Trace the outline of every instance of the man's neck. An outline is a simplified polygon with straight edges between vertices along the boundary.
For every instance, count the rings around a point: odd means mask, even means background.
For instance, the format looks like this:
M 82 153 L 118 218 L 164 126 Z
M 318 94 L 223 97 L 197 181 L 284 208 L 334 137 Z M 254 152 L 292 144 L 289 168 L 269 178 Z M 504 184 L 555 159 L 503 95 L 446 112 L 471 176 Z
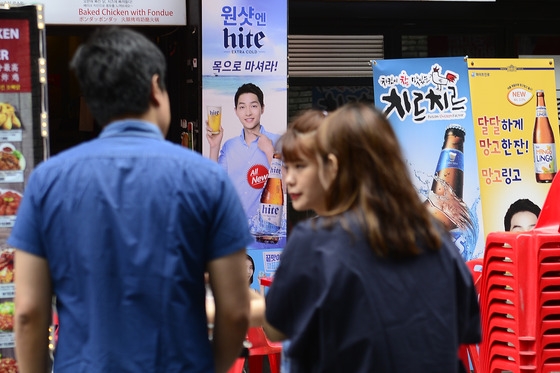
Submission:
M 260 135 L 262 126 L 259 124 L 258 126 L 253 129 L 249 130 L 248 129 L 244 129 L 244 138 L 247 143 L 249 143 L 253 141 Z
M 124 114 L 126 115 L 116 117 L 111 119 L 111 121 L 124 120 L 137 120 L 147 122 L 159 128 L 162 133 L 166 136 L 166 131 L 165 127 L 158 123 L 158 116 L 155 110 L 150 109 L 142 114 Z

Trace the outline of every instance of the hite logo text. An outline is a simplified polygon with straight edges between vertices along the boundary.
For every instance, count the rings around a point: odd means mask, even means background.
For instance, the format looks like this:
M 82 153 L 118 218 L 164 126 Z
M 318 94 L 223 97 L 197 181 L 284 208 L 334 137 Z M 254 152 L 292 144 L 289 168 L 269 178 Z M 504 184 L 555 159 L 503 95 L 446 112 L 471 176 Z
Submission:
M 238 29 L 239 33 L 231 32 L 226 26 L 223 30 L 223 44 L 224 48 L 241 49 L 250 49 L 254 47 L 258 49 L 262 48 L 265 45 L 261 42 L 266 36 L 264 32 L 260 31 L 254 34 L 250 30 L 244 33 L 244 27 L 239 27 Z M 251 53 L 248 50 L 247 53 Z M 239 53 L 245 53 L 244 51 Z

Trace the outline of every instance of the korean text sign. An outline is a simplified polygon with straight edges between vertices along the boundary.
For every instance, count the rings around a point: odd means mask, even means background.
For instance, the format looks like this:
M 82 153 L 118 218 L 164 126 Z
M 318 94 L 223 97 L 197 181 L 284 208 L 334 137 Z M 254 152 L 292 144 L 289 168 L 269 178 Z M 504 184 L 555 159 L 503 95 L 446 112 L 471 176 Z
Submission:
M 7 0 L 8 4 L 15 6 L 32 3 L 45 5 L 45 24 L 90 25 L 165 25 L 186 25 L 186 1 L 162 0 L 155 2 L 147 0 L 74 0 L 70 1 L 60 0 L 25 1 L 19 0 Z
M 463 58 L 440 58 L 381 60 L 373 62 L 373 80 L 375 105 L 385 113 L 394 128 L 410 170 L 410 175 L 420 197 L 437 218 L 445 222 L 458 248 L 465 260 L 480 256 L 484 249 L 484 236 L 481 229 L 482 219 L 480 208 L 480 194 L 474 132 L 472 121 L 469 83 L 466 63 Z M 460 142 L 460 146 L 451 149 L 445 144 L 450 136 Z
M 505 231 L 505 215 L 511 204 L 520 199 L 527 199 L 538 206 L 542 207 L 550 186 L 550 182 L 538 182 L 536 171 L 558 172 L 558 117 L 557 113 L 554 63 L 552 59 L 529 59 L 468 59 L 475 136 L 477 143 L 477 151 L 481 189 L 481 198 L 485 232 Z M 538 144 L 539 140 L 533 136 L 537 117 L 542 114 L 547 117 L 554 140 L 543 145 Z M 537 94 L 540 90 L 544 96 L 545 108 L 544 112 L 538 109 Z
M 286 204 L 285 189 L 281 191 L 283 198 L 276 198 L 274 203 L 265 202 L 263 195 L 268 183 L 281 183 L 281 164 L 272 159 L 272 154 L 265 154 L 257 139 L 248 140 L 246 136 L 250 131 L 257 131 L 259 138 L 263 136 L 275 145 L 281 134 L 285 132 L 287 125 L 287 1 L 229 0 L 209 0 L 202 2 L 202 53 L 203 129 L 206 134 L 206 123 L 213 125 L 217 114 L 221 123 L 210 131 L 214 137 L 221 136 L 219 162 L 229 174 L 240 197 L 247 216 L 247 223 L 256 241 L 247 249 L 255 264 L 255 278 L 274 275 L 279 262 L 280 253 L 286 242 Z M 239 87 L 252 83 L 261 90 L 264 96 L 262 106 L 253 94 L 245 94 L 236 101 L 235 97 Z M 208 138 L 203 135 L 203 155 L 212 157 Z M 270 226 L 278 227 L 273 231 L 268 232 Z M 256 280 L 252 286 L 259 288 Z M 252 102 L 244 102 L 248 96 Z M 250 108 L 259 106 L 255 111 Z

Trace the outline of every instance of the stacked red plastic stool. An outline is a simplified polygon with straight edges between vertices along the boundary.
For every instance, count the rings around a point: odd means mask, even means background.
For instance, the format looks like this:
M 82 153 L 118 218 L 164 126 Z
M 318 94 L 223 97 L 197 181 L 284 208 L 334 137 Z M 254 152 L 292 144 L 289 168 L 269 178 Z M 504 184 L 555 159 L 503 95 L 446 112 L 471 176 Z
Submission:
M 280 373 L 282 344 L 278 342 L 272 342 L 268 340 L 262 327 L 249 327 L 247 334 L 247 340 L 251 346 L 248 349 L 248 368 L 249 373 L 263 373 L 264 359 L 267 356 L 271 373 Z M 239 358 L 229 370 L 228 373 L 243 373 L 245 366 L 245 358 Z
M 482 373 L 490 373 L 508 371 L 515 373 L 535 372 L 539 373 L 560 372 L 560 179 L 555 179 L 551 187 L 535 228 L 528 232 L 494 232 L 487 236 L 480 290 L 480 307 L 481 311 L 483 340 L 480 346 L 480 360 Z

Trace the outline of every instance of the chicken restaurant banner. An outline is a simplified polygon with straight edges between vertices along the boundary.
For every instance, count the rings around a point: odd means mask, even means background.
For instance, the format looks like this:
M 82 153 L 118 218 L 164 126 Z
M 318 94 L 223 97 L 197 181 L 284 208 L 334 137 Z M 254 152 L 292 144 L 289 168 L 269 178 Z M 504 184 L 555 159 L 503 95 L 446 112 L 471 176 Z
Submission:
M 557 171 L 557 156 L 558 123 L 555 96 L 554 64 L 552 59 L 466 59 L 462 57 L 373 61 L 375 103 L 388 117 L 396 132 L 410 167 L 411 175 L 419 194 L 433 214 L 449 229 L 464 259 L 483 257 L 486 233 L 505 230 L 506 213 L 512 204 L 520 199 L 529 201 L 542 208 L 551 181 Z
M 186 25 L 186 1 L 168 0 L 159 0 L 155 2 L 150 0 L 43 0 L 39 1 L 27 0 L 6 0 L 2 2 L 14 6 L 33 4 L 44 4 L 44 22 L 49 25 L 61 24 L 72 25 L 119 25 L 142 26 L 174 25 L 181 26 Z
M 286 129 L 287 123 L 287 1 L 243 0 L 204 0 L 202 4 L 202 87 L 203 95 L 202 110 L 204 132 L 210 124 L 213 135 L 203 136 L 203 155 L 215 160 L 219 153 L 219 162 L 229 174 L 243 203 L 249 227 L 255 239 L 248 251 L 254 261 L 255 267 L 253 287 L 258 288 L 258 277 L 273 276 L 279 263 L 280 253 L 286 242 L 286 198 L 280 175 L 280 164 L 272 158 L 272 151 L 265 152 L 267 138 L 275 142 Z M 249 83 L 256 85 L 264 93 L 264 106 L 255 108 L 254 95 L 247 95 L 251 100 L 239 105 L 236 111 L 235 95 L 239 87 Z M 246 142 L 244 135 L 255 128 L 259 121 L 263 127 L 258 140 Z
M 421 198 L 436 218 L 440 220 L 450 232 L 460 252 L 465 260 L 482 256 L 484 249 L 484 241 L 475 134 L 474 133 L 467 66 L 464 57 L 386 60 L 372 61 L 375 105 L 385 113 L 394 128 L 410 170 L 410 176 Z

